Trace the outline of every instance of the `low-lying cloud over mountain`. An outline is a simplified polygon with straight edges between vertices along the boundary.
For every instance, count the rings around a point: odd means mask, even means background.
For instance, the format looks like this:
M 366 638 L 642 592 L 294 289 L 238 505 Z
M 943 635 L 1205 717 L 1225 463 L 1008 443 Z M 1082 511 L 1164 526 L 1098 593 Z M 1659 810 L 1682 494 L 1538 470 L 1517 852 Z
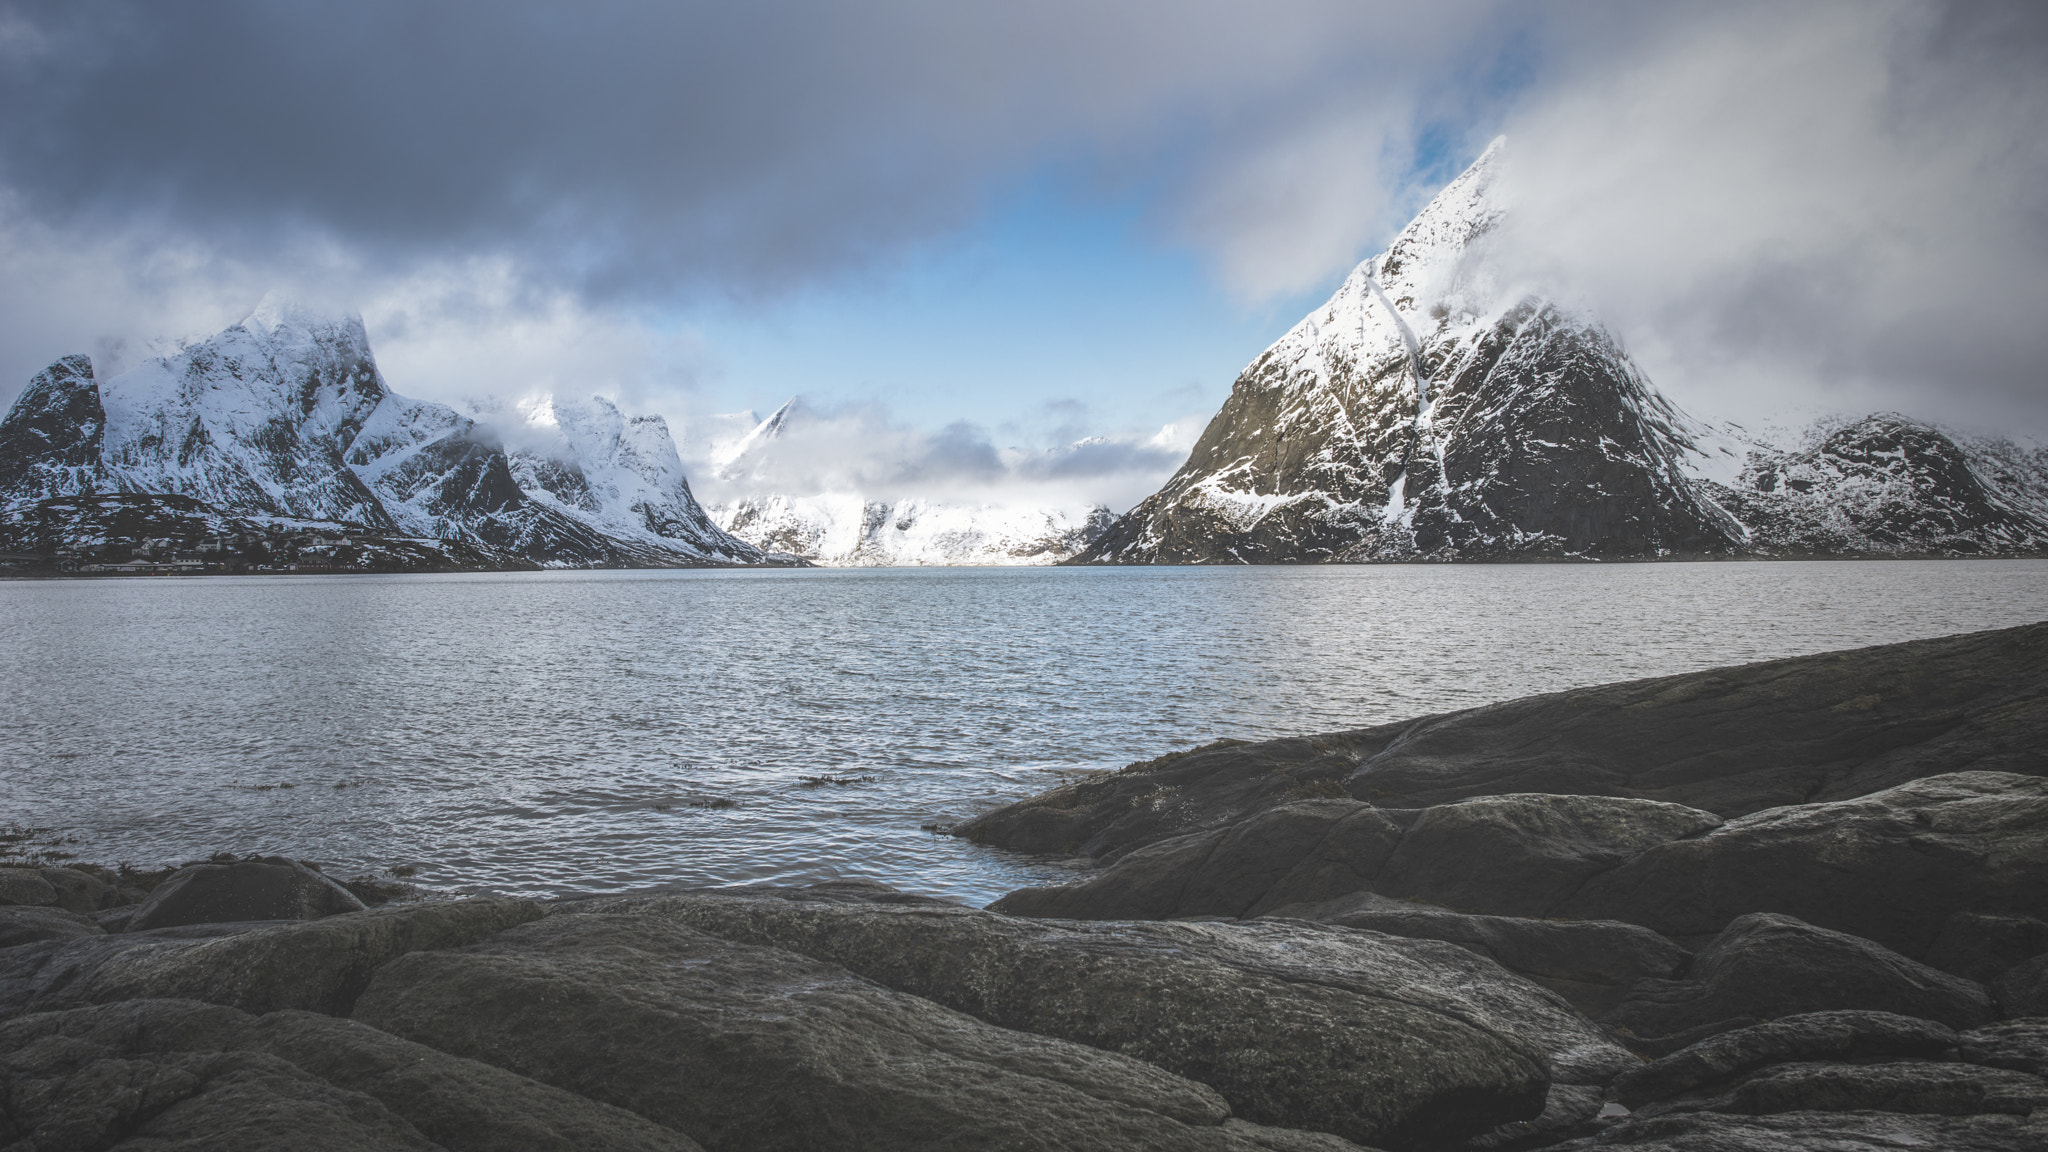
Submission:
M 2048 254 L 2039 190 L 2048 174 L 2048 15 L 2039 4 L 1877 0 L 1644 4 L 1286 0 L 1252 7 L 1121 0 L 1033 4 L 615 3 L 569 11 L 533 0 L 435 5 L 370 0 L 341 10 L 250 1 L 8 0 L 0 25 L 0 400 L 51 359 L 108 335 L 219 331 L 274 285 L 318 304 L 360 309 L 393 377 L 440 400 L 471 393 L 601 388 L 661 409 L 703 393 L 712 411 L 768 401 L 731 374 L 734 318 L 793 297 L 850 312 L 921 257 L 987 234 L 1000 206 L 1049 188 L 1048 233 L 1104 219 L 1129 223 L 1128 260 L 1189 254 L 1208 277 L 1184 324 L 1214 327 L 1245 302 L 1275 310 L 1272 335 L 1384 240 L 1497 132 L 1516 140 L 1528 269 L 1564 261 L 1636 358 L 1691 408 L 1716 414 L 1766 400 L 2048 431 L 2040 378 L 2048 334 L 2032 317 Z M 847 363 L 803 390 L 830 406 L 888 394 L 902 358 L 943 357 L 966 394 L 988 386 L 976 365 L 1018 358 L 1048 331 L 1019 324 L 1013 342 L 974 350 L 903 336 L 899 358 Z M 1029 393 L 995 399 L 1018 412 L 1093 389 L 1158 391 L 1168 380 L 1052 373 Z M 1091 269 L 1073 265 L 1017 291 L 1048 298 L 1098 292 L 1103 313 L 1126 307 Z M 1258 345 L 1216 351 L 1211 404 Z M 960 415 L 922 396 L 900 416 L 934 430 Z M 1188 327 L 1132 325 L 1132 342 L 1186 343 Z M 1012 238 L 1004 260 L 1061 249 L 1036 233 Z M 1033 300 L 1002 298 L 984 307 L 1025 312 Z
M 767 494 L 860 493 L 891 500 L 907 496 L 1049 504 L 1103 504 L 1120 511 L 1150 492 L 1184 460 L 1209 413 L 1193 414 L 1150 433 L 1088 437 L 1046 448 L 999 446 L 988 429 L 958 421 L 934 431 L 915 427 L 875 404 L 819 409 L 798 396 L 762 419 L 748 411 L 689 420 L 682 449 L 695 489 L 707 505 Z

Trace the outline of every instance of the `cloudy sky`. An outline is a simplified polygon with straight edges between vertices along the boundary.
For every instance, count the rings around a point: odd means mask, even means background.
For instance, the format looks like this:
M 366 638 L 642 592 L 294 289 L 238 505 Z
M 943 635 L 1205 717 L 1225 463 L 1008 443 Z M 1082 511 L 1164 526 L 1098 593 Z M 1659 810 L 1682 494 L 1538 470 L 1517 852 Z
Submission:
M 1590 3 L 1106 0 L 701 3 L 367 0 L 344 6 L 287 0 L 0 0 L 0 402 L 55 356 L 222 328 L 272 288 L 364 315 L 392 386 L 428 398 L 595 391 L 703 430 L 709 414 L 774 407 L 797 393 L 826 425 L 865 429 L 900 454 L 1040 450 L 1092 434 L 1132 447 L 1103 474 L 1159 469 L 1161 426 L 1198 428 L 1237 374 L 1500 132 L 1511 136 L 1528 258 L 1584 291 L 1668 392 L 1709 417 L 1891 407 L 1971 429 L 2047 434 L 2048 8 L 2022 3 Z

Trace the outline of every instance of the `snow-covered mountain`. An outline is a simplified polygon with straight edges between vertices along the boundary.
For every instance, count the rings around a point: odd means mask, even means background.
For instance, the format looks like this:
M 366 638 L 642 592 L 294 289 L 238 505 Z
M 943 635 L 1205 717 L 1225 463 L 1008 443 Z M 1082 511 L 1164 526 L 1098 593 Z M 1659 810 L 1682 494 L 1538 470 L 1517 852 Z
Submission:
M 1333 295 L 1246 368 L 1181 469 L 1072 563 L 1196 563 L 1787 555 L 1885 555 L 2037 552 L 2048 548 L 2048 519 L 2030 493 L 2048 490 L 2041 453 L 1967 446 L 1935 429 L 1893 416 L 1857 423 L 1808 453 L 1787 454 L 1686 416 L 1660 394 L 1598 318 L 1542 286 L 1506 283 L 1490 253 L 1507 216 L 1504 140 L 1498 141 L 1442 191 L 1383 252 L 1359 265 Z
M 68 356 L 36 376 L 0 423 L 0 507 L 15 508 L 56 497 L 115 492 L 184 495 L 224 514 L 359 524 L 373 533 L 460 541 L 488 555 L 559 565 L 761 563 L 763 553 L 717 529 L 692 499 L 672 442 L 658 416 L 628 421 L 608 404 L 592 406 L 543 466 L 525 458 L 518 476 L 495 431 L 448 407 L 391 393 L 375 364 L 359 317 L 326 318 L 269 298 L 241 322 L 207 339 L 99 381 L 86 357 Z
M 1785 450 L 1762 442 L 1749 447 L 1741 473 L 1729 483 L 1706 482 L 1706 489 L 1747 527 L 1747 550 L 1763 555 L 2026 555 L 2048 550 L 2048 448 L 2023 448 L 2006 440 L 1963 437 L 1894 413 L 1880 413 L 1857 420 L 1825 420 L 1808 431 L 1799 445 Z
M 786 470 L 778 467 L 778 454 L 790 448 L 786 436 L 803 419 L 794 398 L 743 432 L 706 445 L 703 457 L 725 498 L 710 502 L 707 510 L 721 529 L 766 551 L 789 554 L 823 566 L 978 566 L 1055 564 L 1080 552 L 1115 519 L 1101 504 L 948 496 L 866 494 L 848 477 L 827 478 L 824 491 L 777 490 Z
M 726 531 L 765 550 L 788 553 L 825 566 L 952 566 L 1053 564 L 1077 554 L 1115 519 L 1101 506 L 1078 508 L 937 502 L 915 497 L 889 501 L 869 501 L 856 494 L 828 494 L 809 496 L 774 495 L 712 506 L 712 514 Z

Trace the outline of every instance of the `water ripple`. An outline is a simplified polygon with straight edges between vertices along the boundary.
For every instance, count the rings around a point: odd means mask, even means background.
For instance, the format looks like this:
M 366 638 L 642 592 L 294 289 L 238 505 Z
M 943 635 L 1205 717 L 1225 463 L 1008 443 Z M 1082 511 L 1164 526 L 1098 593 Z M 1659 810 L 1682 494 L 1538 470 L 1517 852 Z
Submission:
M 1018 885 L 1059 880 L 1070 866 L 973 847 L 925 831 L 1062 781 L 1222 736 L 1254 738 L 1361 726 L 1564 687 L 2048 619 L 2048 564 L 2032 561 L 1202 569 L 912 569 L 770 572 L 647 572 L 0 582 L 12 629 L 0 655 L 0 797 L 11 820 L 75 834 L 82 858 L 156 863 L 229 850 L 293 853 L 356 872 L 412 862 L 436 888 L 563 895 L 661 883 L 794 882 L 859 875 L 981 902 Z

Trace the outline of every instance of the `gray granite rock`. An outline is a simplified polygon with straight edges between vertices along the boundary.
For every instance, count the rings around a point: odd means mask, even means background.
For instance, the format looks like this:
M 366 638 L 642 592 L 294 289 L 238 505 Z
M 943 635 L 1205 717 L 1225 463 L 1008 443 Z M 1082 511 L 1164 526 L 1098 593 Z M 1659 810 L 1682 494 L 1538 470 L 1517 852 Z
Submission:
M 1815 927 L 1791 917 L 1765 913 L 1739 918 L 1694 957 L 1681 980 L 1640 980 L 1605 1022 L 1638 1036 L 1656 1037 L 1737 1017 L 1769 1018 L 1834 1010 L 1870 1010 L 1938 1021 L 1958 1030 L 1983 1024 L 1993 1017 L 1990 998 L 1982 986 L 1917 963 L 1867 940 Z
M 1999 975 L 1992 986 L 2002 1013 L 2012 1017 L 2031 1017 L 2048 1016 L 2048 952 L 2017 965 Z
M 407 954 L 383 966 L 355 1006 L 354 1019 L 444 1051 L 469 1056 L 635 1113 L 719 1150 L 944 1149 L 1129 1149 L 1244 1150 L 1280 1147 L 1223 1124 L 1230 1110 L 1212 1091 L 1129 1057 L 991 1025 L 792 952 L 732 942 L 643 911 L 553 915 L 465 948 Z
M 489 897 L 384 908 L 309 922 L 181 926 L 175 929 L 34 944 L 12 951 L 0 965 L 0 1017 L 130 999 L 184 998 L 262 1012 L 291 1008 L 343 1015 L 378 966 L 407 951 L 462 946 L 542 915 L 532 901 Z
M 138 1000 L 22 1017 L 0 1025 L 0 1069 L 7 1082 L 7 1147 L 25 1152 L 77 1152 L 105 1148 L 404 1150 L 458 1152 L 697 1152 L 698 1144 L 626 1111 L 585 1099 L 483 1063 L 435 1051 L 354 1022 L 301 1012 L 282 1012 L 256 1017 L 232 1009 L 183 1000 Z
M 2048 623 L 1786 659 L 1560 692 L 1358 730 L 1249 743 L 1228 741 L 1163 757 L 1033 796 L 954 827 L 954 834 L 1017 851 L 1082 855 L 1104 863 L 1162 839 L 1226 826 L 1315 789 L 1339 785 L 1353 797 L 1391 809 L 1419 809 L 1477 796 L 1533 792 L 1656 798 L 1732 818 L 1782 806 L 1852 799 L 1924 777 L 1966 770 L 2048 775 Z
M 1823 1062 L 1778 1064 L 1757 1071 L 1714 1095 L 1680 1097 L 1642 1110 L 1645 1115 L 1673 1111 L 1713 1111 L 1756 1115 L 1803 1111 L 1854 1112 L 1871 1111 L 1962 1116 L 1986 1114 L 2028 1115 L 2048 1101 L 2048 1082 L 2027 1073 L 1958 1062 L 1897 1061 L 1869 1064 Z
M 160 882 L 124 922 L 124 932 L 191 924 L 260 920 L 307 920 L 365 909 L 365 905 L 345 888 L 299 862 L 280 857 L 260 857 L 225 863 L 190 864 Z
M 0 906 L 0 949 L 40 941 L 73 939 L 84 936 L 103 935 L 104 931 L 92 918 L 54 907 L 28 906 Z
M 1923 960 L 1934 967 L 1988 985 L 2007 971 L 2033 957 L 2048 953 L 2048 922 L 2034 916 L 1960 912 L 1949 918 Z
M 1639 926 L 1615 921 L 1567 921 L 1461 913 L 1434 905 L 1387 898 L 1370 893 L 1357 893 L 1336 900 L 1280 907 L 1270 914 L 1313 920 L 1411 938 L 1441 940 L 1467 948 L 1562 995 L 1582 1011 L 1596 1017 L 1614 1008 L 1638 979 L 1673 977 L 1689 963 L 1692 953 L 1671 940 Z
M 1876 1011 L 1833 1011 L 1799 1014 L 1716 1035 L 1622 1075 L 1612 1086 L 1617 1100 L 1632 1108 L 1717 1084 L 1775 1063 L 1822 1061 L 1850 1062 L 1954 1056 L 1959 1034 L 1944 1024 Z
M 1989 1025 L 1961 1033 L 1958 1042 L 1961 1059 L 1986 1066 L 2012 1069 L 2048 1077 L 2048 1017 L 2032 1017 Z
M 1559 998 L 1458 947 L 1291 921 L 1235 923 L 1046 923 L 954 907 L 844 908 L 706 892 L 686 897 L 592 901 L 584 907 L 611 912 L 658 913 L 726 938 L 779 947 L 846 966 L 863 976 L 1004 1026 L 1059 1037 L 1139 1057 L 1219 1089 L 1241 1115 L 1272 1124 L 1334 1131 L 1369 1142 L 1389 1143 L 1448 1130 L 1440 1115 L 1448 1108 L 1468 1133 L 1483 1130 L 1484 1109 L 1523 1097 L 1529 1116 L 1538 1111 L 1541 1092 L 1501 1082 L 1502 1035 L 1521 1038 L 1558 1081 L 1602 1084 L 1636 1061 Z
M 1593 1152 L 1612 1148 L 1638 1152 L 1937 1152 L 2048 1152 L 2048 1125 L 2028 1118 L 1999 1114 L 1957 1117 L 1876 1112 L 1834 1112 L 1806 1111 L 1757 1116 L 1696 1112 L 1626 1119 L 1592 1136 L 1553 1146 L 1560 1152 Z
M 1993 772 L 1964 772 L 1932 776 L 1854 799 L 1787 806 L 1737 819 L 1704 835 L 1660 844 L 1598 876 L 1550 913 L 1571 918 L 1625 920 L 1680 938 L 1718 932 L 1738 915 L 1773 911 L 1871 940 L 1911 958 L 1927 955 L 1957 912 L 2040 918 L 2048 914 L 2048 778 Z
M 58 901 L 58 891 L 40 873 L 38 869 L 23 867 L 0 867 L 0 905 L 41 906 L 55 905 Z

